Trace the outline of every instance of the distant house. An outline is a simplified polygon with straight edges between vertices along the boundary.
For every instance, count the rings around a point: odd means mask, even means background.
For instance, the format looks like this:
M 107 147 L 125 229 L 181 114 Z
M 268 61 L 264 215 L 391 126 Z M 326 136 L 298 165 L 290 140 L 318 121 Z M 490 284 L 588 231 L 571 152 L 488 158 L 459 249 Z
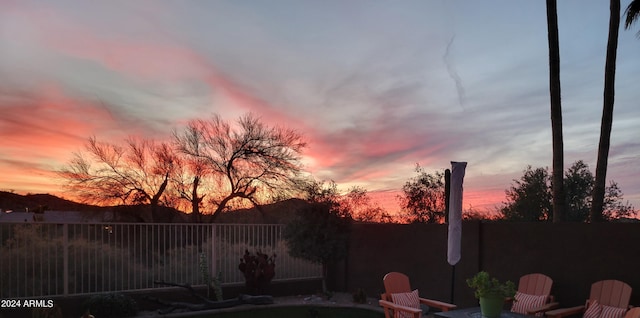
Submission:
M 3 212 L 1 213 L 0 214 L 0 223 L 8 223 L 29 222 L 33 222 L 34 218 L 34 213 L 30 212 Z

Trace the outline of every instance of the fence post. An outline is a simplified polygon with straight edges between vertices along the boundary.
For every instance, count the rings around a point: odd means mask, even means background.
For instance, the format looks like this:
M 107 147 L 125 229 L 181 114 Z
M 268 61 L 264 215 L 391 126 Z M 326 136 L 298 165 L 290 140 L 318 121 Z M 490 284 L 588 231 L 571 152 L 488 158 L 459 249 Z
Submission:
M 210 224 L 211 228 L 211 236 L 212 234 L 211 241 L 211 265 L 212 277 L 218 277 L 217 263 L 216 260 L 216 247 L 215 249 L 216 241 L 216 230 L 217 226 L 214 224 Z
M 69 293 L 68 289 L 69 285 L 69 253 L 68 248 L 69 250 L 68 237 L 68 224 L 64 223 L 63 226 L 63 295 L 68 295 Z

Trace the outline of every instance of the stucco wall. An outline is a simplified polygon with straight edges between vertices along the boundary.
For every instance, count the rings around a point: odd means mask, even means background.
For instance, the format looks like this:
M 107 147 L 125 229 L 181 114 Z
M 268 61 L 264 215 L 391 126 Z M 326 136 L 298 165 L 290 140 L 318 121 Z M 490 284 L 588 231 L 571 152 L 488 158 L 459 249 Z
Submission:
M 626 282 L 635 289 L 631 299 L 631 305 L 640 306 L 640 275 L 636 274 L 640 266 L 640 223 L 567 224 L 537 223 L 496 223 L 464 222 L 463 229 L 461 261 L 455 266 L 454 291 L 454 302 L 460 306 L 474 306 L 477 302 L 464 281 L 482 268 L 502 280 L 509 279 L 517 283 L 520 276 L 528 273 L 539 272 L 548 275 L 554 279 L 553 293 L 563 306 L 581 305 L 588 296 L 591 283 L 604 279 L 618 279 Z M 349 258 L 333 272 L 333 283 L 337 290 L 353 291 L 362 287 L 370 296 L 383 292 L 382 278 L 388 271 L 399 271 L 409 275 L 413 288 L 419 288 L 421 296 L 446 301 L 451 301 L 453 269 L 446 261 L 447 226 L 423 224 L 400 225 L 396 224 L 361 224 L 354 226 L 350 242 Z

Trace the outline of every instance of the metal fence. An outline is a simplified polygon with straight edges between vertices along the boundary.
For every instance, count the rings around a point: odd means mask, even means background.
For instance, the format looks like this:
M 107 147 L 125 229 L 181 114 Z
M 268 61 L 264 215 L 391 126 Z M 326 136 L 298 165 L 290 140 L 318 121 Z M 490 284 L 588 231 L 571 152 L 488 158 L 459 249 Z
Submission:
M 252 253 L 258 251 L 271 255 L 275 254 L 276 272 L 274 281 L 319 278 L 322 274 L 322 266 L 289 256 L 282 234 L 282 225 L 212 224 L 174 224 L 84 223 L 59 224 L 41 223 L 17 224 L 0 223 L 0 298 L 11 298 L 83 294 L 161 288 L 154 281 L 189 283 L 195 286 L 204 284 L 204 271 L 211 277 L 219 277 L 223 285 L 227 284 L 244 283 L 244 277 L 238 266 L 246 250 Z

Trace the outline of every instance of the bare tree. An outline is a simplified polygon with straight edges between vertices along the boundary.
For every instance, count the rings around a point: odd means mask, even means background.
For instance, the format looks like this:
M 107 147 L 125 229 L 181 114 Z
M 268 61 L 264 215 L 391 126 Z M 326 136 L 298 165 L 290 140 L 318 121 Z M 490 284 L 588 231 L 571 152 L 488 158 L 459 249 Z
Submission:
M 343 196 L 340 201 L 340 205 L 349 210 L 352 217 L 355 221 L 362 222 L 372 222 L 389 223 L 392 218 L 385 210 L 374 202 L 365 188 L 355 186 L 350 189 L 348 193 Z
M 104 204 L 150 204 L 152 218 L 156 213 L 157 207 L 161 202 L 175 168 L 175 157 L 172 148 L 164 143 L 156 143 L 149 140 L 127 139 L 124 147 L 104 142 L 98 142 L 95 137 L 90 137 L 86 146 L 86 153 L 75 153 L 74 157 L 66 167 L 59 171 L 59 175 L 67 182 L 66 186 L 69 191 L 85 202 Z
M 235 199 L 246 200 L 258 208 L 260 201 L 295 188 L 297 177 L 301 171 L 300 156 L 301 151 L 306 145 L 301 136 L 296 131 L 279 127 L 268 127 L 254 115 L 248 114 L 239 118 L 236 126 L 232 126 L 217 115 L 213 115 L 209 120 L 194 120 L 189 122 L 184 133 L 176 133 L 176 143 L 180 152 L 197 161 L 206 163 L 207 172 L 217 189 L 210 195 L 210 202 L 216 206 L 213 212 L 213 219 Z
M 174 131 L 174 144 L 176 148 L 183 156 L 179 156 L 180 163 L 175 175 L 175 186 L 178 198 L 188 201 L 190 205 L 192 214 L 192 220 L 197 223 L 202 222 L 200 209 L 206 194 L 200 194 L 202 189 L 206 187 L 205 182 L 211 175 L 211 171 L 208 166 L 204 150 L 202 135 L 193 125 L 189 125 L 183 132 Z

